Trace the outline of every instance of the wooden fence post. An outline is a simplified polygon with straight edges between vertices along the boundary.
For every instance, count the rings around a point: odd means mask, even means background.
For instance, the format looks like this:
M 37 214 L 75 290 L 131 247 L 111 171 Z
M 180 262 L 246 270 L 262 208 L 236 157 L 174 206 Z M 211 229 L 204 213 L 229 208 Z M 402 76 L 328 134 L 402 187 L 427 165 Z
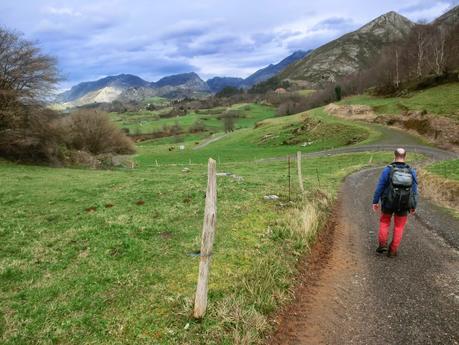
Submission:
M 291 201 L 291 158 L 289 154 L 288 157 L 288 200 Z
M 297 167 L 299 183 L 300 190 L 303 195 L 304 191 L 304 188 L 302 175 L 301 162 L 301 157 L 302 159 L 301 153 L 299 150 L 297 153 Z
M 200 256 L 200 260 L 198 280 L 194 308 L 194 318 L 202 318 L 206 311 L 207 305 L 208 283 L 210 265 L 216 224 L 217 202 L 216 166 L 216 161 L 210 158 L 209 157 L 208 166 L 208 180 L 205 204 L 205 209 Z

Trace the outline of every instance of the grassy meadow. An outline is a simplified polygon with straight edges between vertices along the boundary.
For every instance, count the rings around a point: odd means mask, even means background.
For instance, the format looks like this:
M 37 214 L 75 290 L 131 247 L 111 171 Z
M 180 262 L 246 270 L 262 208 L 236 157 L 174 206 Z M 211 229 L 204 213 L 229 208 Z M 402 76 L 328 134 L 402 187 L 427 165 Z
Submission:
M 197 135 L 183 137 L 180 143 L 176 143 L 174 138 L 168 138 L 139 143 L 137 160 L 140 166 L 151 166 L 160 163 L 205 163 L 208 157 L 215 157 L 220 163 L 257 160 L 264 158 L 277 157 L 296 153 L 297 151 L 310 152 L 353 144 L 370 142 L 376 140 L 380 133 L 370 127 L 336 118 L 327 115 L 321 107 L 308 112 L 284 117 L 270 118 L 257 123 L 256 129 L 248 128 L 239 130 L 225 136 L 209 145 L 198 150 L 194 148 L 202 143 Z M 180 145 L 184 145 L 184 150 L 179 149 Z
M 183 166 L 171 165 L 132 170 L 96 171 L 76 169 L 58 169 L 1 163 L 0 176 L 3 182 L 0 234 L 2 245 L 0 261 L 1 311 L 2 344 L 128 344 L 194 344 L 198 343 L 213 344 L 233 344 L 238 336 L 254 340 L 269 329 L 266 317 L 286 300 L 298 257 L 305 251 L 314 233 L 291 224 L 290 215 L 295 214 L 301 224 L 301 207 L 307 207 L 299 197 L 296 176 L 292 177 L 292 204 L 288 204 L 287 166 L 285 161 L 252 164 L 232 163 L 218 165 L 219 172 L 230 172 L 244 178 L 240 180 L 228 176 L 218 177 L 218 227 L 211 273 L 208 316 L 200 324 L 190 318 L 193 295 L 197 278 L 198 258 L 192 255 L 199 249 L 206 182 L 206 165 L 191 165 L 188 172 L 183 172 Z M 303 160 L 306 189 L 312 194 L 320 185 L 323 192 L 332 196 L 344 175 L 362 166 L 390 161 L 390 154 L 358 154 Z M 328 203 L 324 201 L 315 211 L 318 219 L 323 219 Z M 283 203 L 265 201 L 263 197 L 269 194 L 279 195 Z
M 219 107 L 217 108 L 192 111 L 186 115 L 169 118 L 160 117 L 165 113 L 169 112 L 172 108 L 166 108 L 159 110 L 151 111 L 145 110 L 137 112 L 128 112 L 120 114 L 116 113 L 111 113 L 112 120 L 121 128 L 125 128 L 129 129 L 130 133 L 139 134 L 150 133 L 163 130 L 167 126 L 173 126 L 177 124 L 186 132 L 196 123 L 201 122 L 205 128 L 207 132 L 219 132 L 223 131 L 223 123 L 219 118 L 227 108 L 225 107 Z M 235 122 L 235 129 L 247 128 L 251 128 L 259 121 L 275 116 L 275 109 L 266 105 L 252 104 L 237 104 L 228 108 L 240 111 L 240 117 Z
M 340 182 L 348 173 L 369 165 L 382 165 L 391 160 L 391 153 L 364 153 L 303 159 L 302 165 L 306 194 L 305 199 L 300 196 L 295 166 L 292 161 L 290 201 L 287 163 L 285 159 L 265 160 L 260 158 L 280 157 L 299 150 L 306 152 L 375 140 L 379 133 L 362 125 L 330 117 L 320 108 L 310 112 L 281 118 L 266 118 L 273 115 L 268 111 L 250 120 L 255 129 L 242 128 L 200 149 L 194 149 L 201 136 L 189 135 L 182 138 L 185 150 L 176 149 L 175 137 L 139 143 L 135 169 L 98 170 L 38 167 L 0 161 L 1 192 L 0 235 L 0 339 L 2 344 L 240 344 L 257 343 L 270 329 L 269 316 L 290 297 L 289 292 L 299 257 L 308 251 L 318 229 L 324 225 Z M 218 171 L 235 175 L 218 177 L 218 207 L 216 240 L 212 259 L 208 313 L 200 323 L 190 318 L 197 277 L 201 232 L 207 176 L 206 160 L 210 157 L 218 159 Z M 264 195 L 279 195 L 279 201 L 266 201 Z

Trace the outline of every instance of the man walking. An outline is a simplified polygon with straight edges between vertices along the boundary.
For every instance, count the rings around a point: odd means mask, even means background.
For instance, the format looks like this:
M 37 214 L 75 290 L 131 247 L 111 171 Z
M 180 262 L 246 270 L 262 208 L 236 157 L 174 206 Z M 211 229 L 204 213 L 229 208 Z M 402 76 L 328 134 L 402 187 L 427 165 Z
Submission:
M 417 183 L 416 172 L 409 165 L 405 163 L 406 155 L 406 150 L 402 148 L 394 150 L 395 160 L 383 170 L 381 174 L 374 194 L 372 208 L 376 213 L 380 207 L 379 203 L 381 200 L 381 212 L 378 237 L 379 245 L 376 251 L 379 253 L 386 253 L 390 257 L 395 257 L 402 238 L 405 225 L 406 225 L 408 212 L 413 213 L 415 212 L 417 201 Z M 388 248 L 387 244 L 392 215 L 394 215 L 394 229 L 392 242 Z

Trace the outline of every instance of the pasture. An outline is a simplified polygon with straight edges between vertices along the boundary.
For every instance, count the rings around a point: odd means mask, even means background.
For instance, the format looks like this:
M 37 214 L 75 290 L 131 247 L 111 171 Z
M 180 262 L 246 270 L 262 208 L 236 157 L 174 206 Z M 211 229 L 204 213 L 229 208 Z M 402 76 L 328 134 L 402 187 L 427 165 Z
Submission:
M 0 327 L 2 344 L 197 344 L 232 344 L 242 340 L 255 344 L 271 327 L 269 316 L 290 297 L 289 291 L 299 258 L 308 251 L 318 229 L 325 224 L 341 180 L 351 172 L 369 165 L 381 165 L 391 160 L 391 153 L 361 153 L 302 160 L 305 195 L 300 195 L 294 160 L 289 173 L 285 156 L 299 151 L 308 152 L 374 140 L 379 134 L 366 126 L 328 117 L 321 108 L 313 111 L 288 117 L 267 119 L 258 123 L 255 129 L 240 129 L 201 149 L 193 150 L 196 138 L 184 137 L 184 150 L 168 150 L 174 144 L 163 138 L 139 144 L 135 169 L 121 168 L 103 171 L 19 165 L 2 161 L 0 167 L 2 211 L 0 215 L 0 233 L 2 248 L 0 255 Z M 209 157 L 217 159 L 217 172 L 229 174 L 218 178 L 218 202 L 217 231 L 211 270 L 208 313 L 200 323 L 190 318 L 196 284 L 206 183 L 206 162 Z M 279 200 L 265 200 L 265 196 L 275 194 Z

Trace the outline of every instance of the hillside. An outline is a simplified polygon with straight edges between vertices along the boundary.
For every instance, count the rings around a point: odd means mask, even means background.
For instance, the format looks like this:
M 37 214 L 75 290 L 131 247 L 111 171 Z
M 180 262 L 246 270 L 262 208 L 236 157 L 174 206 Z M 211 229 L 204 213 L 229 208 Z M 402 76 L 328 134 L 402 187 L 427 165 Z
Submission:
M 453 25 L 453 24 L 458 22 L 459 20 L 459 5 L 453 8 L 436 19 L 433 23 L 434 24 L 442 26 L 447 25 Z
M 241 78 L 227 77 L 215 77 L 208 80 L 207 79 L 207 83 L 209 87 L 212 92 L 218 92 L 222 90 L 226 87 L 231 87 L 240 88 L 243 84 L 245 79 Z
M 392 43 L 406 36 L 410 31 L 414 24 L 408 19 L 394 12 L 389 12 L 377 18 L 355 31 L 347 34 L 318 48 L 303 59 L 287 67 L 280 75 L 281 79 L 304 80 L 313 83 L 318 83 L 325 80 L 334 80 L 338 77 L 350 74 L 360 69 L 367 67 L 385 45 Z
M 459 142 L 458 138 L 459 128 L 459 82 L 441 85 L 420 91 L 412 92 L 402 97 L 378 97 L 366 95 L 359 95 L 346 98 L 339 102 L 326 107 L 327 111 L 332 114 L 343 118 L 373 122 L 396 127 L 414 132 L 436 145 L 450 150 L 459 151 Z

